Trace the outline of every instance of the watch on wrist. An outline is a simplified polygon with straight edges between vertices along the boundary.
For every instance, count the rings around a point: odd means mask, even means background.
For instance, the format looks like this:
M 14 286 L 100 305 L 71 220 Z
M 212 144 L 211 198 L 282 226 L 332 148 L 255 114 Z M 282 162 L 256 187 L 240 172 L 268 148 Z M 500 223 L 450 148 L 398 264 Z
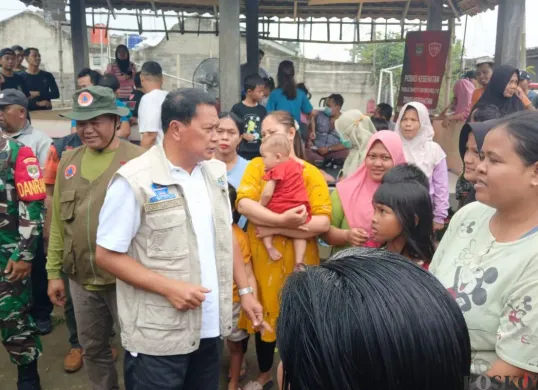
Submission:
M 241 289 L 238 290 L 238 293 L 240 297 L 247 294 L 252 294 L 253 292 L 253 288 L 249 286 L 250 287 L 248 287 Z
M 332 152 L 332 149 L 329 145 L 328 150 L 328 152 Z

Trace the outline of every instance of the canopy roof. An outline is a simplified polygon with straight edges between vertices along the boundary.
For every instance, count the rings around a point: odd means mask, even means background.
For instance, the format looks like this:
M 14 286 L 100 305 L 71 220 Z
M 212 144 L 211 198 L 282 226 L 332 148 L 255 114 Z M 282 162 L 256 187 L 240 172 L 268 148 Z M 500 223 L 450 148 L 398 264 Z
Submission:
M 355 18 L 360 14 L 359 18 L 382 18 L 387 19 L 391 18 L 412 20 L 417 19 L 425 20 L 427 18 L 428 4 L 429 0 L 259 0 L 259 17 L 292 17 L 307 18 L 311 17 L 318 18 L 322 17 Z M 214 14 L 219 1 L 217 0 L 86 0 L 86 6 L 90 8 L 107 8 L 111 6 L 117 9 L 129 9 L 175 11 L 182 11 L 202 14 L 207 13 Z M 498 5 L 500 0 L 444 0 L 444 16 L 448 18 L 455 15 L 460 16 L 465 14 L 474 15 Z M 21 0 L 26 4 L 41 7 L 46 0 Z M 245 12 L 245 0 L 241 0 L 241 13 Z

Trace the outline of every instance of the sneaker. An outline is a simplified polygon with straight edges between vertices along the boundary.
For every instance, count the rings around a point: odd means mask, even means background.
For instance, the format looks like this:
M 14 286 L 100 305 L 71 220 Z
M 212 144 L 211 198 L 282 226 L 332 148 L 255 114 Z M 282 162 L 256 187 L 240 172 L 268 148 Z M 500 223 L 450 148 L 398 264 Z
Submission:
M 82 348 L 72 348 L 69 352 L 64 359 L 64 368 L 65 372 L 70 373 L 74 373 L 81 369 L 83 364 L 83 360 L 82 356 L 83 352 Z
M 36 326 L 36 330 L 38 335 L 43 336 L 51 333 L 53 329 L 53 326 L 52 321 L 50 318 L 46 320 L 35 319 Z

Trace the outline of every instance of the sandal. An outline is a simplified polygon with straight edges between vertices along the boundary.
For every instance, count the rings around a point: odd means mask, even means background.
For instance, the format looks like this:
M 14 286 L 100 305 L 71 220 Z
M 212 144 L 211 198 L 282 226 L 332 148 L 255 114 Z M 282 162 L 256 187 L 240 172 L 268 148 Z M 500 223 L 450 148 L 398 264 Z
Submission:
M 273 388 L 274 382 L 270 379 L 265 385 L 261 385 L 259 382 L 255 381 L 251 381 L 246 384 L 243 389 L 244 390 L 269 390 Z

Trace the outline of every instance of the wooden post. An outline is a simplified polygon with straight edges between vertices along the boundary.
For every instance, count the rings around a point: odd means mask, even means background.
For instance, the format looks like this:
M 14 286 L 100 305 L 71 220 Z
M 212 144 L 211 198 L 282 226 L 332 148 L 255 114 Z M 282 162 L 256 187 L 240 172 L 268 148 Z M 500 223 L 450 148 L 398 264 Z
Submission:
M 521 46 L 520 59 L 520 63 L 519 68 L 522 70 L 526 70 L 527 66 L 526 55 L 526 18 L 524 13 L 522 20 L 521 35 Z
M 177 80 L 176 87 L 179 88 L 181 87 L 180 82 L 181 82 L 180 77 L 181 73 L 180 72 L 180 55 L 179 52 L 176 56 L 176 72 Z
M 445 93 L 443 105 L 443 108 L 447 106 L 450 103 L 452 75 L 452 64 L 453 46 L 455 42 L 455 20 L 453 16 L 449 20 L 449 29 L 451 36 L 450 41 L 450 45 L 448 49 L 447 61 L 445 75 Z
M 240 97 L 240 31 L 239 27 L 240 7 L 240 0 L 219 0 L 219 24 L 220 28 L 219 41 L 219 61 L 220 91 L 221 111 L 229 111 L 235 103 L 239 101 Z
M 247 63 L 247 69 L 244 75 L 245 77 L 250 75 L 259 73 L 259 64 L 260 60 L 259 47 L 259 7 L 258 0 L 246 0 L 245 4 L 246 6 L 246 41 Z M 244 80 L 240 80 L 242 85 Z
M 75 86 L 76 84 L 76 76 L 81 69 L 89 67 L 89 62 L 88 41 L 86 19 L 86 11 L 85 0 L 81 0 L 70 2 L 71 32 L 73 60 L 73 70 L 75 77 Z
M 521 37 L 525 30 L 525 23 L 521 22 L 525 20 L 526 10 L 526 4 L 525 0 L 500 0 L 498 8 L 497 33 L 495 59 L 495 65 L 502 65 L 500 64 L 510 65 L 519 68 L 521 64 Z
M 443 10 L 443 0 L 428 0 L 428 13 L 427 26 L 427 30 L 442 30 L 442 22 L 443 18 L 442 14 Z
M 61 103 L 61 108 L 63 108 L 65 99 L 64 92 L 64 73 L 63 50 L 63 34 L 62 25 L 60 21 L 57 22 L 58 44 L 59 68 L 59 87 Z

